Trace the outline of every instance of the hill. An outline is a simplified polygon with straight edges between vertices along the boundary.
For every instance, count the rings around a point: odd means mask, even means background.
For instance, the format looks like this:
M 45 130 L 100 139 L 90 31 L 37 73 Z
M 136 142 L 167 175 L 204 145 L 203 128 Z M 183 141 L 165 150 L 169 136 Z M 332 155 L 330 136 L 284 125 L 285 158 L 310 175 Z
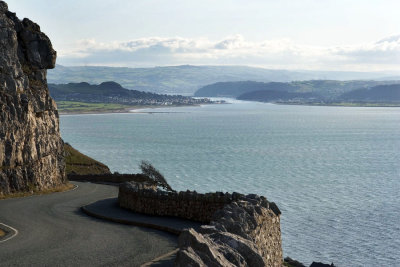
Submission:
M 307 102 L 316 100 L 321 99 L 319 95 L 312 93 L 297 93 L 284 91 L 266 90 L 259 91 L 254 91 L 245 93 L 236 98 L 242 100 L 254 101 L 267 102 L 276 102 L 293 101 L 297 101 Z
M 193 66 L 189 65 L 164 67 L 144 68 L 108 67 L 81 66 L 73 67 L 68 67 L 57 65 L 55 69 L 48 71 L 48 82 L 59 84 L 83 82 L 94 84 L 99 84 L 105 81 L 115 81 L 122 85 L 124 88 L 164 94 L 172 94 L 193 95 L 196 90 L 206 85 L 218 82 L 245 81 L 249 80 L 261 82 L 285 82 L 317 79 L 321 80 L 332 79 L 336 80 L 367 79 L 378 79 L 391 76 L 400 80 L 398 73 L 388 73 L 324 71 L 298 71 L 278 70 L 241 66 Z
M 350 91 L 352 92 L 345 93 L 338 97 L 338 100 L 349 102 L 376 102 L 395 103 L 393 102 L 400 103 L 400 84 L 393 84 L 391 85 L 383 85 L 377 86 L 367 89 L 361 89 Z
M 194 96 L 203 97 L 222 97 L 220 96 L 236 98 L 246 93 L 261 91 L 275 91 L 301 93 L 312 93 L 319 96 L 319 98 L 325 101 L 329 101 L 335 99 L 344 93 L 357 89 L 368 88 L 375 86 L 389 84 L 399 84 L 400 81 L 383 81 L 361 80 L 344 81 L 332 80 L 310 80 L 308 81 L 295 81 L 286 83 L 278 82 L 274 82 L 266 83 L 250 81 L 230 82 L 221 82 L 205 86 L 196 91 Z
M 238 82 L 220 82 L 205 86 L 201 88 L 195 92 L 194 96 L 198 97 L 202 97 L 206 96 L 211 97 L 229 97 L 236 98 L 243 94 L 255 91 L 269 90 L 274 91 L 293 91 L 297 88 L 288 83 L 276 82 L 265 83 L 261 82 L 249 81 L 240 81 Z
M 164 95 L 134 90 L 130 90 L 123 88 L 120 84 L 110 81 L 112 82 L 104 82 L 98 85 L 92 85 L 86 82 L 62 84 L 49 84 L 50 95 L 58 102 L 63 101 L 93 103 L 108 103 L 130 105 L 187 105 L 205 103 L 210 101 L 206 99 L 194 99 L 190 97 L 178 95 Z

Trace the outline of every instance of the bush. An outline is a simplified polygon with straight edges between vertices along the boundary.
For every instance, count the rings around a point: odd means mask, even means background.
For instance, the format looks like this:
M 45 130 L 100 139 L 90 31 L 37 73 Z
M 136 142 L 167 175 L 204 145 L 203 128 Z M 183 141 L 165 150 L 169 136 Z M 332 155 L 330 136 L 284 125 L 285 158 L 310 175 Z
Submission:
M 147 176 L 150 179 L 157 183 L 157 185 L 163 188 L 168 191 L 174 191 L 168 183 L 164 177 L 150 162 L 146 161 L 142 160 L 144 161 L 141 161 L 140 168 L 142 171 L 143 175 Z

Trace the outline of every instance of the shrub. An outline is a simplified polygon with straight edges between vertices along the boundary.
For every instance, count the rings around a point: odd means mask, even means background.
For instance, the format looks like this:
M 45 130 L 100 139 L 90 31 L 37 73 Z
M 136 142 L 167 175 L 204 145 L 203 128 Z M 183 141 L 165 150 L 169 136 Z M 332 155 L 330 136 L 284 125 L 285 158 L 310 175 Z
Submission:
M 140 168 L 142 171 L 143 175 L 147 176 L 150 179 L 156 182 L 158 186 L 162 187 L 163 188 L 168 191 L 174 191 L 168 183 L 164 177 L 150 162 L 146 161 L 142 160 L 144 161 L 141 161 Z

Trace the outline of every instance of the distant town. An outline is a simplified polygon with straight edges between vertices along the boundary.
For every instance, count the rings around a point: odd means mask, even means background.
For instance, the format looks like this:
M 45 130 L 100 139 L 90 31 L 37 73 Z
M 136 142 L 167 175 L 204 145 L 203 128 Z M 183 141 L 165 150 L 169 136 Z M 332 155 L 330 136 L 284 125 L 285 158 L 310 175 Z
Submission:
M 49 84 L 50 93 L 57 103 L 59 111 L 63 113 L 110 112 L 121 112 L 137 108 L 172 106 L 186 106 L 206 104 L 213 104 L 222 103 L 225 101 L 213 101 L 209 98 L 196 98 L 179 95 L 175 95 L 159 94 L 126 89 L 116 82 L 104 82 L 98 85 L 94 85 L 84 82 L 79 83 L 57 84 Z

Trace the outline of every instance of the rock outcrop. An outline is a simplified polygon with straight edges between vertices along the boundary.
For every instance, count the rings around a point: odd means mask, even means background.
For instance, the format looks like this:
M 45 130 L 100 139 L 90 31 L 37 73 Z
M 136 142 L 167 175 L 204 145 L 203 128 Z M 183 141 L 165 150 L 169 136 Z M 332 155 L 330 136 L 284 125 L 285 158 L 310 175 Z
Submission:
M 20 21 L 14 13 L 8 11 L 8 5 L 0 0 L 0 194 L 6 194 L 19 191 L 25 191 L 47 189 L 66 183 L 63 149 L 63 142 L 60 136 L 59 127 L 59 118 L 56 106 L 49 94 L 46 78 L 47 70 L 55 67 L 56 53 L 53 49 L 49 38 L 42 32 L 37 24 L 26 18 Z
M 263 197 L 255 195 L 247 195 L 238 200 L 224 206 L 224 208 L 214 213 L 213 219 L 209 225 L 203 225 L 197 232 L 193 229 L 189 229 L 182 232 L 179 238 L 179 251 L 175 262 L 175 266 L 263 266 L 282 266 L 282 253 L 280 223 L 280 212 L 277 206 L 273 203 L 268 201 Z
M 179 250 L 174 266 L 278 266 L 282 266 L 283 261 L 280 222 L 280 210 L 274 202 L 270 202 L 264 197 L 253 194 L 245 195 L 237 193 L 224 193 L 220 192 L 201 194 L 194 191 L 168 192 L 141 183 L 127 182 L 119 186 L 119 206 L 140 213 L 159 216 L 172 216 L 206 223 L 196 230 L 192 229 L 184 230 L 179 237 Z

